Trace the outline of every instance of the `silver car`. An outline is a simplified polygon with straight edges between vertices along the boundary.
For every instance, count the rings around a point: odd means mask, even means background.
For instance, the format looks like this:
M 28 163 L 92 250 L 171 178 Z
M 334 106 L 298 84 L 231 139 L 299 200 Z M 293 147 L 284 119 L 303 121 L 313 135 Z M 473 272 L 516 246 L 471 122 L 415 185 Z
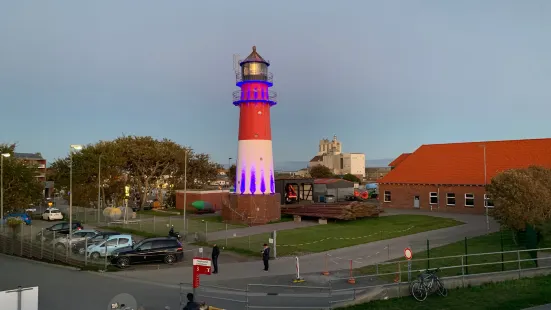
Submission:
M 65 250 L 69 243 L 73 244 L 87 240 L 101 234 L 101 232 L 96 230 L 90 229 L 81 229 L 83 230 L 74 231 L 71 238 L 67 235 L 54 239 L 52 243 L 57 250 Z

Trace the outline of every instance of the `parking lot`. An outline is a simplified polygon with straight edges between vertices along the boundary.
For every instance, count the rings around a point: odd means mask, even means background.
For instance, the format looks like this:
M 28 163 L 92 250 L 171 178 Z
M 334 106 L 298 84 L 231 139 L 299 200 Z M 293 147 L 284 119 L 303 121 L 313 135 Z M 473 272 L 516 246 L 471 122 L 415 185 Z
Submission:
M 34 219 L 30 225 L 22 225 L 17 231 L 17 236 L 23 236 L 11 249 L 5 240 L 0 246 L 0 250 L 5 253 L 42 259 L 45 257 L 49 260 L 53 261 L 57 260 L 77 263 L 78 265 L 89 266 L 105 267 L 111 263 L 103 257 L 94 260 L 82 254 L 74 253 L 70 250 L 64 247 L 55 247 L 59 242 L 54 243 L 52 240 L 53 235 L 50 235 L 49 239 L 43 240 L 38 236 L 45 233 L 46 229 L 52 226 L 66 221 L 47 221 Z M 153 263 L 132 265 L 124 270 L 163 269 L 187 266 L 191 266 L 193 257 L 200 255 L 198 246 L 184 244 L 184 257 L 183 261 L 170 265 L 162 263 Z M 92 229 L 105 232 L 110 230 L 83 223 L 83 229 Z M 8 236 L 13 233 L 11 228 L 6 225 L 2 229 L 3 235 Z M 132 240 L 135 244 L 141 241 L 145 238 L 137 235 L 132 235 Z M 59 233 L 60 237 L 66 236 Z M 15 253 L 8 253 L 12 251 Z M 208 254 L 210 257 L 210 250 Z

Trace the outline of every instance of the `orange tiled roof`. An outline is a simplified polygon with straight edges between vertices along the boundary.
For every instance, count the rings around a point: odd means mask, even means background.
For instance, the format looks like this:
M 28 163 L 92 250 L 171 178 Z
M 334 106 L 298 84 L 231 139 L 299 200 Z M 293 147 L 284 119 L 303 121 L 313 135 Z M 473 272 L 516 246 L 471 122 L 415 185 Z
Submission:
M 399 165 L 402 162 L 410 155 L 413 153 L 403 153 L 395 159 L 390 163 L 387 165 L 390 167 L 395 167 Z
M 487 182 L 489 183 L 492 177 L 500 172 L 511 169 L 527 167 L 533 165 L 551 168 L 551 138 L 539 139 L 492 141 L 423 145 L 410 155 L 377 183 L 442 184 L 484 185 L 484 149 L 486 149 L 486 164 Z

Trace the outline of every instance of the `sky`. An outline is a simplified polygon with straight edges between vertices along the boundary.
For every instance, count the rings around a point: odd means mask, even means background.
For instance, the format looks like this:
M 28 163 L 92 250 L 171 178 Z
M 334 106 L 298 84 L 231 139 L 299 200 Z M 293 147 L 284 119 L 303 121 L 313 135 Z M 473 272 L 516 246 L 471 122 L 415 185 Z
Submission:
M 0 144 L 17 142 L 19 152 L 41 152 L 49 161 L 68 154 L 70 144 L 87 144 L 124 135 L 143 135 L 170 139 L 224 163 L 237 154 L 238 108 L 232 105 L 232 92 L 236 90 L 232 55 L 248 56 L 254 44 L 264 58 L 270 61 L 279 103 L 272 108 L 272 131 L 275 162 L 290 161 L 307 161 L 317 152 L 319 140 L 337 135 L 345 152 L 364 152 L 368 159 L 395 158 L 401 153 L 415 151 L 421 144 L 549 137 L 551 104 L 551 0 L 516 1 L 498 0 L 429 1 L 359 0 L 197 1 L 167 0 L 29 1 L 19 0 L 0 2 Z

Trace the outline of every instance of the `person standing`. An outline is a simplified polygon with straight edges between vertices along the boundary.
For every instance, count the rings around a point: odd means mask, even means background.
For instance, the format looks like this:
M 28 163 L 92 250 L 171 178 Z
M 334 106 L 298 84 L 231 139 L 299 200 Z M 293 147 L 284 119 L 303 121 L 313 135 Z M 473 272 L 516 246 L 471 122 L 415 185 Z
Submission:
M 262 251 L 261 250 L 262 255 L 262 259 L 264 264 L 264 271 L 268 271 L 269 267 L 269 266 L 270 249 L 267 244 L 264 244 L 264 247 Z
M 218 273 L 218 257 L 220 253 L 220 251 L 216 243 L 213 247 L 212 250 L 212 259 L 213 269 L 213 273 L 216 274 Z

